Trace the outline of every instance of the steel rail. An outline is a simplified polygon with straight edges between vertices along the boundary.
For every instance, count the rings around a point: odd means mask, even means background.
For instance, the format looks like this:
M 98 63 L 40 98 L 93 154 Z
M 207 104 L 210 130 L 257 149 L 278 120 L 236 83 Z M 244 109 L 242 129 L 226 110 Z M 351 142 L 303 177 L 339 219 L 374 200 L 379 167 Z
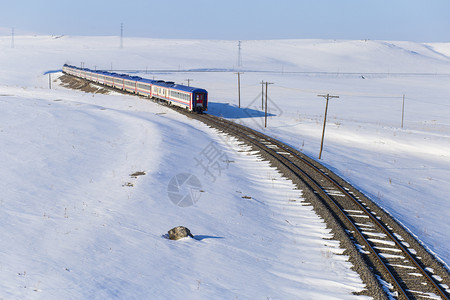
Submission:
M 198 115 L 197 119 L 207 124 L 211 122 L 216 124 L 216 128 L 220 130 L 220 127 L 224 127 L 235 135 L 240 137 L 250 142 L 270 155 L 283 165 L 302 181 L 309 186 L 312 191 L 321 192 L 321 197 L 334 205 L 340 213 L 344 220 L 350 223 L 353 229 L 364 242 L 372 254 L 375 254 L 376 261 L 383 267 L 385 272 L 390 276 L 392 281 L 401 295 L 408 299 L 407 294 L 378 253 L 372 246 L 358 227 L 348 216 L 338 202 L 328 195 L 327 191 L 314 179 L 292 161 L 283 155 L 272 149 L 262 142 L 255 139 L 258 137 L 282 149 L 309 167 L 315 172 L 323 177 L 346 196 L 354 202 L 359 208 L 363 210 L 370 219 L 373 222 L 382 230 L 409 259 L 433 286 L 439 293 L 443 299 L 449 300 L 445 291 L 443 291 L 439 285 L 428 273 L 395 236 L 391 232 L 386 225 L 379 221 L 357 198 L 352 195 L 339 183 L 313 164 L 300 155 L 298 155 L 298 151 L 289 146 L 284 144 L 279 141 L 264 134 L 234 122 L 213 116 L 207 115 Z M 189 113 L 180 109 L 176 110 L 186 115 Z M 243 132 L 247 132 L 254 136 L 253 138 Z M 117 90 L 113 87 L 109 87 L 110 89 Z M 83 79 L 89 81 L 89 79 Z M 200 120 L 204 119 L 208 121 Z
M 340 213 L 343 218 L 350 224 L 353 230 L 357 232 L 359 236 L 364 242 L 369 250 L 380 264 L 384 267 L 384 271 L 388 273 L 392 282 L 400 293 L 407 299 L 409 298 L 406 292 L 387 266 L 357 226 L 347 215 L 336 201 L 330 197 L 324 189 L 310 176 L 296 164 L 274 150 L 268 147 L 262 142 L 248 136 L 237 130 L 231 130 L 229 126 L 226 130 L 231 131 L 236 135 L 243 136 L 245 140 L 249 141 L 265 151 L 270 155 L 275 158 L 292 172 L 296 176 L 308 185 L 310 189 L 317 192 L 321 190 L 321 197 L 326 198 L 328 202 L 333 204 Z M 273 139 L 269 137 L 264 139 L 273 143 Z M 260 137 L 264 138 L 259 132 Z M 281 160 L 287 161 L 285 163 Z M 207 120 L 211 122 L 211 119 Z
M 213 122 L 217 124 L 222 124 L 227 123 L 227 130 L 233 131 L 235 135 L 243 136 L 245 140 L 252 142 L 275 158 L 295 174 L 299 177 L 298 171 L 313 184 L 317 190 L 322 191 L 322 197 L 324 197 L 336 207 L 346 221 L 348 221 L 359 236 L 364 241 L 371 253 L 375 255 L 376 259 L 383 267 L 385 272 L 387 273 L 399 292 L 407 299 L 409 299 L 407 293 L 392 273 L 389 266 L 383 261 L 378 253 L 366 238 L 359 228 L 347 215 L 335 199 L 329 196 L 325 189 L 303 170 L 289 159 L 272 149 L 262 142 L 243 133 L 243 131 L 260 138 L 280 148 L 296 158 L 326 179 L 336 188 L 355 203 L 388 237 L 398 247 L 433 286 L 438 292 L 442 298 L 448 300 L 449 298 L 436 281 L 428 273 L 410 252 L 402 243 L 386 226 L 355 197 L 348 192 L 343 186 L 320 169 L 308 161 L 303 157 L 297 154 L 297 150 L 293 149 L 279 141 L 247 127 L 221 118 L 217 122 L 216 117 L 202 117 L 207 118 L 209 122 Z M 290 164 L 297 170 L 295 171 L 285 163 L 282 159 L 286 160 Z M 231 130 L 230 127 L 240 128 L 240 130 Z
M 433 277 L 428 274 L 428 273 L 411 253 L 403 244 L 387 227 L 387 226 L 376 217 L 355 197 L 348 192 L 345 188 L 324 172 L 318 168 L 296 153 L 296 151 L 289 149 L 291 147 L 286 147 L 284 144 L 277 140 L 269 137 L 272 143 L 280 147 L 306 164 L 315 171 L 319 173 L 324 177 L 330 182 L 338 189 L 348 197 L 360 208 L 368 215 L 372 222 L 374 222 L 396 245 L 410 260 L 415 266 L 435 288 L 440 294 L 443 298 L 448 300 L 449 298 Z

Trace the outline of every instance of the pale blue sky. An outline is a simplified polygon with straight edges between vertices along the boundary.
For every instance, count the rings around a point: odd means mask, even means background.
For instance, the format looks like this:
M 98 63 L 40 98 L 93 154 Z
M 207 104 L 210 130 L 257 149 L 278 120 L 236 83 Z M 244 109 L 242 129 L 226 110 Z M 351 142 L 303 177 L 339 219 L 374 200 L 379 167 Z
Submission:
M 120 23 L 124 23 L 124 36 L 164 38 L 185 38 L 242 40 L 255 39 L 303 39 L 307 38 L 401 40 L 424 42 L 450 42 L 450 0 L 308 0 L 199 0 L 129 0 L 125 1 L 109 0 L 0 0 L 0 28 L 15 28 L 16 32 L 25 31 L 39 34 L 70 35 L 120 35 Z

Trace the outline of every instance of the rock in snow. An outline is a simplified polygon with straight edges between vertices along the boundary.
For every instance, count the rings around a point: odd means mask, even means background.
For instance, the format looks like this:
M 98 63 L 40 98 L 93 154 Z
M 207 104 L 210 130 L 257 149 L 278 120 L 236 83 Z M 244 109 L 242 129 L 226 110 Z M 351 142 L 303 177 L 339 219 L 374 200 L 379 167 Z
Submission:
M 177 240 L 188 236 L 192 238 L 193 238 L 193 236 L 188 228 L 187 228 L 183 226 L 177 226 L 168 231 L 169 237 L 169 239 L 173 240 Z

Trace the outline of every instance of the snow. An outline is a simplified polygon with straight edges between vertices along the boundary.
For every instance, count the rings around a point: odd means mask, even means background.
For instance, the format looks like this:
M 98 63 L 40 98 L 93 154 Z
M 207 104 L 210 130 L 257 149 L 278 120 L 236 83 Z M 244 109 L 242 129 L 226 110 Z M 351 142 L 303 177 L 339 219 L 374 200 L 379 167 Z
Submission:
M 145 74 L 143 70 L 234 69 L 237 59 L 237 43 L 233 41 L 174 40 L 126 38 L 122 50 L 117 37 L 15 36 L 15 48 L 11 49 L 10 36 L 0 37 L 0 144 L 1 188 L 0 203 L 0 299 L 161 298 L 183 299 L 226 298 L 252 299 L 256 298 L 353 299 L 364 286 L 324 223 L 303 200 L 301 192 L 248 148 L 204 125 L 151 102 L 120 94 L 94 95 L 55 86 L 49 91 L 46 71 L 59 69 L 66 63 L 100 69 L 142 70 L 141 75 L 180 82 L 192 77 L 192 84 L 207 89 L 210 94 L 210 113 L 227 117 L 274 136 L 314 157 L 318 155 L 325 100 L 317 95 L 329 93 L 341 97 L 330 101 L 322 162 L 362 190 L 403 224 L 446 264 L 450 263 L 448 183 L 450 179 L 450 124 L 449 103 L 450 45 L 403 42 L 306 40 L 246 41 L 242 43 L 242 108 L 237 107 L 236 75 L 231 72 L 161 72 Z M 201 184 L 192 195 L 196 204 L 186 207 L 174 205 L 168 195 L 168 183 L 180 173 L 192 174 Z M 269 88 L 269 127 L 264 129 L 260 104 L 261 80 L 274 82 Z M 163 238 L 168 230 L 179 225 L 187 226 L 197 238 L 173 241 Z M 215 168 L 202 168 L 208 149 L 216 152 Z M 405 123 L 401 129 L 402 94 L 405 98 Z M 146 171 L 146 176 L 130 177 L 135 171 Z

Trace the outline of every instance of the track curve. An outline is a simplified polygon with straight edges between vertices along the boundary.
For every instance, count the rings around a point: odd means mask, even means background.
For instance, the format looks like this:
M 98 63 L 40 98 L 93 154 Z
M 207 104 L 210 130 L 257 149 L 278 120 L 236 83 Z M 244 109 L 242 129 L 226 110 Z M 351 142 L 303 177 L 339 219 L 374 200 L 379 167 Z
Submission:
M 173 107 L 175 110 L 191 118 L 196 119 L 222 132 L 233 136 L 253 147 L 267 160 L 302 189 L 318 214 L 323 217 L 337 239 L 341 242 L 356 270 L 366 284 L 368 292 L 366 294 L 376 299 L 449 299 L 450 293 L 450 275 L 447 269 L 419 242 L 384 210 L 380 208 L 360 191 L 316 161 L 288 145 L 252 129 L 225 119 L 206 114 L 193 114 L 185 110 Z
M 329 175 L 329 171 L 291 147 L 261 133 L 230 121 L 209 115 L 199 115 L 194 117 L 214 128 L 230 134 L 266 153 L 279 163 L 283 165 L 304 182 L 315 194 L 323 199 L 330 209 L 334 211 L 336 216 L 361 255 L 380 282 L 384 282 L 386 286 L 393 286 L 389 289 L 383 288 L 390 296 L 400 299 L 449 299 L 449 295 L 441 276 L 437 276 L 430 272 L 431 268 L 426 265 L 416 249 L 417 245 L 413 248 L 403 237 L 406 233 L 395 231 L 391 225 L 394 220 L 386 222 L 387 216 L 383 216 L 384 221 L 376 212 L 371 209 L 374 203 L 367 204 L 368 198 L 361 199 L 361 195 L 357 196 L 354 188 L 348 184 L 343 185 Z

